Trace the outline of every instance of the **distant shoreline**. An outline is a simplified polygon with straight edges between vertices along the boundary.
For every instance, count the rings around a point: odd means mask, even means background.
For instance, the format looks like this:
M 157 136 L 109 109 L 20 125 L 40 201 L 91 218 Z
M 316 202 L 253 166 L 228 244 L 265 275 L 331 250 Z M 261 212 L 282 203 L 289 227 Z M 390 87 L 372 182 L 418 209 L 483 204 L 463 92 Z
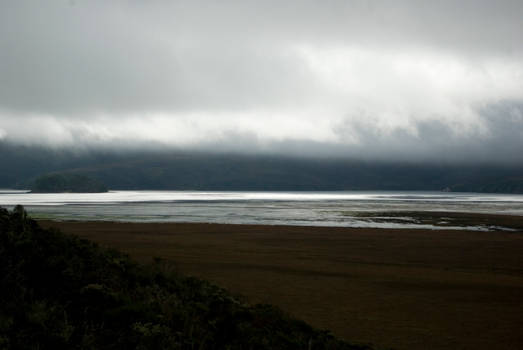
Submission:
M 443 218 L 448 220 L 447 222 L 448 226 L 442 225 L 431 228 L 407 227 L 363 227 L 324 225 L 304 225 L 282 224 L 256 224 L 234 223 L 206 222 L 184 221 L 149 221 L 115 220 L 95 219 L 89 220 L 84 218 L 78 219 L 41 218 L 37 217 L 34 219 L 45 222 L 48 221 L 52 222 L 89 223 L 94 222 L 99 223 L 132 224 L 165 224 L 226 225 L 262 227 L 267 226 L 276 228 L 280 227 L 325 228 L 352 229 L 371 229 L 394 230 L 418 230 L 439 231 L 443 230 L 462 231 L 483 231 L 470 228 L 475 227 L 490 227 L 490 231 L 496 231 L 523 232 L 523 215 L 478 213 L 468 212 L 448 212 L 440 211 L 422 212 L 398 211 L 395 212 L 360 213 L 362 218 L 368 218 L 371 220 L 376 217 L 381 217 L 385 216 L 392 220 L 397 216 L 405 217 L 410 216 L 416 220 L 421 220 L 427 225 L 431 224 L 434 225 Z
M 57 194 L 8 193 L 0 195 L 0 205 L 23 205 L 29 208 L 32 216 L 37 219 L 116 221 L 125 222 L 192 222 L 234 224 L 249 224 L 344 227 L 441 229 L 498 230 L 523 230 L 523 196 L 481 195 L 477 194 L 454 195 L 426 192 L 345 192 L 341 193 L 269 192 L 207 192 L 189 191 L 183 192 L 120 191 L 96 194 L 61 193 Z

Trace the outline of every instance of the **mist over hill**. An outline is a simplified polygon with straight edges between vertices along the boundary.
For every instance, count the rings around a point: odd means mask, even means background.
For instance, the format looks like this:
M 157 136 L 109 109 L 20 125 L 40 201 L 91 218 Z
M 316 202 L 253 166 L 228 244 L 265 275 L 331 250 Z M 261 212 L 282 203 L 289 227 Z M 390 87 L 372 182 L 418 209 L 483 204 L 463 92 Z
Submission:
M 0 64 L 0 186 L 29 187 L 36 177 L 49 173 L 75 173 L 95 178 L 115 189 L 295 190 L 432 190 L 522 192 L 523 164 L 523 50 L 523 2 L 511 0 L 454 2 L 387 1 L 265 1 L 261 2 L 171 1 L 156 2 L 58 1 L 51 4 L 24 0 L 0 1 L 0 40 L 3 49 Z
M 3 144 L 0 148 L 0 187 L 30 188 L 37 177 L 50 172 L 87 176 L 102 182 L 110 189 L 117 190 L 143 189 L 156 190 L 273 190 L 326 191 L 349 190 L 406 190 L 492 192 L 505 193 L 523 193 L 523 166 L 509 165 L 429 163 L 368 161 L 340 159 L 326 159 L 260 155 L 219 154 L 196 152 L 129 151 L 125 152 L 96 151 L 78 152 L 31 147 L 14 146 Z

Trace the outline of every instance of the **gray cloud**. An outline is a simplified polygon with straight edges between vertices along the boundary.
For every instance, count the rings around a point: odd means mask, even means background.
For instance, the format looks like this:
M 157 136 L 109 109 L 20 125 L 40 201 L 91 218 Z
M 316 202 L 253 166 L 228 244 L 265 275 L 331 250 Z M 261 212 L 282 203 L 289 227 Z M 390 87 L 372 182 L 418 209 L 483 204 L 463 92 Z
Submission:
M 351 123 L 339 127 L 338 132 L 358 135 L 361 141 L 354 146 L 344 149 L 350 156 L 356 156 L 364 153 L 371 158 L 385 160 L 393 153 L 397 159 L 405 160 L 428 161 L 435 161 L 442 160 L 468 163 L 473 162 L 523 162 L 523 154 L 519 151 L 523 149 L 523 101 L 505 101 L 495 104 L 489 105 L 479 111 L 479 125 L 470 129 L 465 133 L 456 125 L 449 124 L 436 119 L 423 121 L 415 121 L 407 128 L 397 128 L 385 134 L 367 122 Z
M 72 1 L 58 0 L 47 2 L 7 0 L 0 3 L 0 139 L 15 143 L 86 147 L 173 147 L 356 157 L 438 159 L 517 159 L 514 150 L 521 146 L 523 83 L 522 1 L 285 1 Z

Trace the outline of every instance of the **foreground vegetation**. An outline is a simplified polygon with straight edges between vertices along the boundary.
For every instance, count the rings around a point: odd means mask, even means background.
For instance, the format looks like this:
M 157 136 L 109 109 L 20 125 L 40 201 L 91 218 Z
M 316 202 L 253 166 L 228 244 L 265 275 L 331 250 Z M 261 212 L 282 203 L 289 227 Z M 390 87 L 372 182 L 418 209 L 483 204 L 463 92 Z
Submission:
M 241 302 L 222 289 L 199 279 L 180 276 L 159 259 L 151 266 L 139 265 L 115 250 L 106 250 L 89 241 L 63 234 L 55 230 L 44 229 L 28 217 L 23 207 L 18 206 L 11 212 L 0 208 L 0 316 L 0 349 L 58 349 L 63 348 L 76 349 L 369 349 L 369 347 L 349 344 L 335 338 L 327 332 L 315 330 L 305 323 L 291 318 L 275 307 L 267 305 L 250 306 Z

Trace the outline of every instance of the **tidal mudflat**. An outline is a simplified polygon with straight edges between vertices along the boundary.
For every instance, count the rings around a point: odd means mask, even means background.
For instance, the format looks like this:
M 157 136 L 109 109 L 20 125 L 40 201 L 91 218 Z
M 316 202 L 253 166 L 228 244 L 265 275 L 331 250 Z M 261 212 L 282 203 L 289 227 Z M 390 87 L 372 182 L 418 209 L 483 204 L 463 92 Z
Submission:
M 205 278 L 244 296 L 248 301 L 274 304 L 318 327 L 330 329 L 337 336 L 359 342 L 371 342 L 378 346 L 402 349 L 523 349 L 523 302 L 523 234 L 519 232 L 485 232 L 458 230 L 425 230 L 293 226 L 160 223 L 69 222 L 41 221 L 44 226 L 57 228 L 126 252 L 138 260 L 149 261 L 154 257 L 160 257 L 173 263 L 181 272 Z M 505 217 L 512 225 L 522 217 Z M 505 221 L 500 215 L 497 225 Z

